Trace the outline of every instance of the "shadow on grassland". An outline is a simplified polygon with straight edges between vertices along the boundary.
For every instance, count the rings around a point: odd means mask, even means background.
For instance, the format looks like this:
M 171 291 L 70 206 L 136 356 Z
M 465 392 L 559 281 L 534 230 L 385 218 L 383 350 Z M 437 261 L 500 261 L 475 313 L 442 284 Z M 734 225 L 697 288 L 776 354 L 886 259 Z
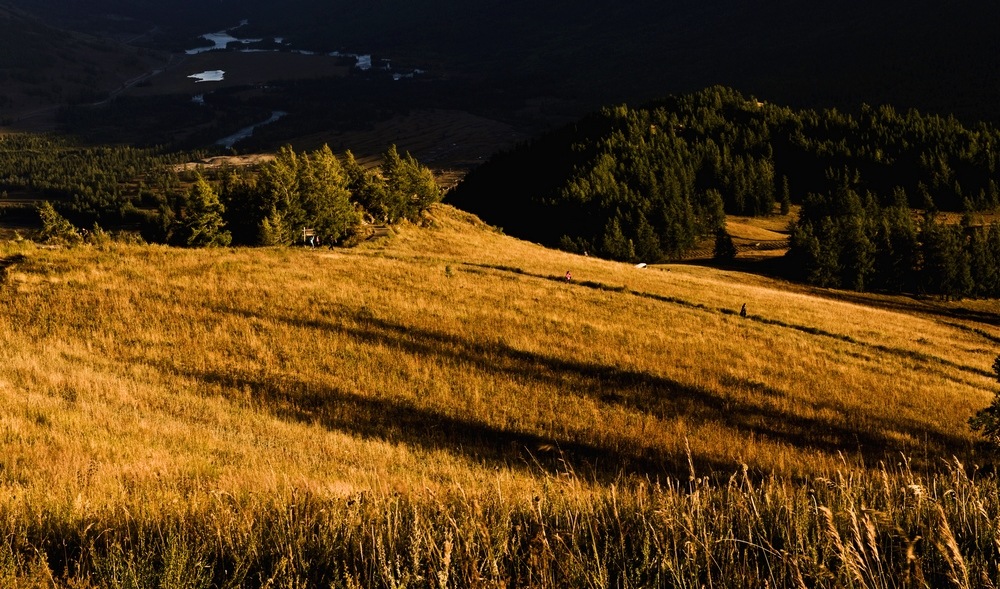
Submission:
M 15 254 L 1 258 L 0 259 L 0 283 L 6 282 L 9 276 L 12 267 L 22 263 L 28 259 L 24 254 Z
M 743 320 L 774 326 L 820 337 L 855 345 L 873 352 L 890 355 L 923 363 L 924 368 L 953 381 L 974 386 L 978 384 L 962 381 L 949 373 L 933 366 L 946 367 L 963 373 L 993 379 L 994 375 L 989 371 L 956 363 L 949 360 L 914 350 L 894 347 L 862 341 L 849 335 L 835 333 L 811 326 L 796 324 L 749 313 Z M 476 264 L 466 263 L 469 272 L 478 272 L 483 269 L 515 274 L 600 291 L 621 293 L 637 297 L 725 315 L 738 315 L 738 310 L 726 308 L 718 308 L 672 296 L 630 290 L 625 286 L 614 286 L 592 281 L 577 281 L 566 283 L 565 277 L 530 273 L 518 268 L 499 265 Z M 991 337 L 980 330 L 971 330 L 981 336 Z M 948 324 L 967 330 L 971 328 Z
M 857 415 L 856 420 L 834 420 L 793 413 L 789 406 L 811 415 L 841 415 L 858 411 L 830 404 L 785 400 L 785 392 L 733 378 L 725 386 L 750 392 L 741 398 L 682 383 L 663 376 L 596 363 L 584 362 L 516 349 L 502 342 L 481 343 L 450 334 L 392 323 L 364 313 L 332 319 L 308 319 L 259 315 L 229 308 L 228 313 L 286 323 L 295 328 L 330 332 L 421 359 L 431 365 L 446 364 L 458 370 L 548 387 L 564 395 L 590 398 L 602 405 L 626 408 L 667 421 L 679 417 L 692 424 L 715 423 L 743 433 L 749 438 L 784 444 L 833 456 L 841 453 L 859 458 L 871 465 L 888 458 L 895 460 L 899 452 L 932 456 L 962 454 L 969 442 L 957 436 L 930 430 L 918 422 Z M 226 390 L 249 391 L 266 408 L 283 418 L 321 424 L 329 429 L 429 449 L 445 450 L 485 464 L 527 468 L 568 469 L 603 480 L 612 480 L 623 474 L 686 476 L 689 471 L 687 455 L 625 442 L 616 448 L 587 441 L 586 432 L 557 435 L 505 429 L 470 418 L 445 414 L 392 397 L 377 398 L 299 379 L 293 375 L 216 372 L 210 370 L 186 374 Z M 737 465 L 716 463 L 699 455 L 699 448 L 694 448 L 695 469 L 700 473 L 732 474 Z M 901 447 L 896 441 L 899 436 L 920 441 L 921 447 Z
M 427 450 L 441 450 L 490 467 L 500 466 L 529 471 L 563 472 L 568 470 L 607 483 L 631 472 L 653 476 L 679 476 L 688 471 L 683 458 L 679 461 L 672 457 L 600 447 L 588 443 L 501 428 L 469 419 L 440 414 L 401 399 L 369 397 L 334 387 L 306 383 L 287 376 L 279 379 L 208 372 L 193 372 L 188 375 L 227 389 L 249 390 L 264 407 L 282 419 L 321 424 L 328 429 L 352 434 L 364 439 L 375 439 Z M 722 467 L 701 461 L 697 467 L 714 471 Z

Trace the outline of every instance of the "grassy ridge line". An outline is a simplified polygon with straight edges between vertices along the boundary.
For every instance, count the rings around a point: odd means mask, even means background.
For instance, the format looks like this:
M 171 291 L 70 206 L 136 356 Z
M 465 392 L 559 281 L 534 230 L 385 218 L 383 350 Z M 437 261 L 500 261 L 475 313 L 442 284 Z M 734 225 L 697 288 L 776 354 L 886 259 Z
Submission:
M 963 343 L 964 351 L 979 359 L 959 362 L 951 361 L 945 356 L 953 356 L 956 351 L 955 342 L 937 341 L 937 334 L 941 326 L 935 317 L 921 314 L 923 320 L 915 321 L 911 313 L 887 313 L 851 304 L 846 305 L 810 295 L 790 294 L 782 290 L 780 296 L 775 297 L 774 288 L 782 289 L 782 283 L 767 282 L 768 288 L 763 290 L 749 289 L 737 293 L 725 292 L 733 287 L 730 280 L 718 280 L 719 273 L 707 270 L 703 274 L 713 276 L 712 280 L 702 281 L 684 288 L 696 292 L 692 299 L 714 299 L 713 304 L 724 302 L 737 308 L 740 300 L 752 300 L 751 309 L 763 307 L 788 321 L 772 320 L 784 324 L 794 321 L 801 321 L 804 316 L 827 328 L 824 333 L 847 331 L 847 335 L 838 335 L 839 339 L 849 341 L 864 341 L 870 349 L 860 354 L 851 346 L 839 353 L 860 358 L 871 364 L 871 371 L 884 372 L 882 355 L 888 350 L 898 350 L 899 362 L 910 367 L 902 370 L 918 369 L 923 374 L 929 367 L 925 365 L 927 360 L 934 359 L 931 363 L 950 364 L 953 368 L 964 365 L 972 378 L 964 377 L 952 370 L 946 379 L 964 383 L 973 396 L 982 394 L 979 390 L 988 381 L 976 377 L 976 369 L 967 369 L 989 359 L 990 351 L 981 347 L 970 348 L 968 343 Z M 862 413 L 869 410 L 872 404 L 887 387 L 883 384 L 879 386 L 865 385 L 855 392 L 858 396 L 852 401 L 859 403 L 852 410 Z M 721 386 L 737 385 L 744 389 L 750 388 L 758 392 L 772 390 L 758 380 L 716 376 Z M 639 275 L 630 266 L 614 265 L 621 272 L 613 279 L 605 282 L 615 284 L 634 284 Z M 822 386 L 816 391 L 818 397 L 829 397 L 840 393 L 838 385 L 824 390 Z M 759 345 L 761 354 L 768 357 L 767 345 L 749 343 L 745 346 L 740 346 L 739 353 L 745 353 L 748 347 Z M 681 273 L 702 273 L 699 269 L 672 267 L 674 277 Z M 759 281 L 747 275 L 731 274 L 732 279 L 752 283 Z M 719 414 L 718 420 L 743 424 L 739 420 L 725 414 Z M 966 431 L 965 424 L 956 422 L 949 431 Z M 954 399 L 962 404 L 970 402 L 970 396 L 956 395 Z M 816 424 L 822 430 L 837 432 L 822 420 Z M 735 358 L 724 367 L 724 371 L 740 364 L 741 359 Z M 589 263 L 573 257 L 566 257 L 573 264 Z M 816 379 L 814 374 L 797 384 L 798 386 Z M 511 268 L 509 258 L 496 266 Z M 663 312 L 662 307 L 642 316 L 650 316 Z M 807 326 L 802 330 L 817 333 L 817 327 Z M 950 394 L 956 393 L 945 383 L 940 384 Z M 536 273 L 553 279 L 550 265 L 548 273 Z M 833 373 L 851 372 L 838 366 Z M 880 438 L 876 436 L 872 438 L 861 438 L 869 443 Z M 923 419 L 914 415 L 911 423 L 917 423 Z M 913 329 L 899 338 L 894 334 Z M 906 393 L 898 397 L 908 404 Z M 900 381 L 905 386 L 910 374 Z M 697 372 L 698 366 L 691 366 L 691 372 Z M 662 297 L 678 298 L 672 295 L 656 295 Z M 887 388 L 891 391 L 898 383 L 894 383 Z M 557 270 L 556 276 L 561 276 L 562 270 Z M 724 294 L 723 298 L 717 298 L 716 294 Z M 656 287 L 662 290 L 663 282 Z M 553 282 L 563 282 L 558 277 Z M 783 396 L 783 391 L 773 396 Z M 901 417 L 908 417 L 909 410 Z M 715 350 L 710 356 L 719 354 Z M 870 398 L 867 393 L 874 393 Z

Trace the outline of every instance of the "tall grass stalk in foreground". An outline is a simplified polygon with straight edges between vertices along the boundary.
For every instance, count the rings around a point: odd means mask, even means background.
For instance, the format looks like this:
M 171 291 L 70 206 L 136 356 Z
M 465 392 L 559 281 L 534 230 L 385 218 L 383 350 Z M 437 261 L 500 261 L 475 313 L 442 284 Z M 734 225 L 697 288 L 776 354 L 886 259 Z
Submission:
M 961 464 L 952 464 L 933 475 L 917 475 L 902 466 L 859 473 L 836 473 L 797 484 L 776 477 L 755 482 L 742 472 L 717 485 L 702 477 L 689 482 L 621 483 L 595 493 L 581 493 L 581 481 L 569 472 L 547 477 L 539 496 L 515 501 L 493 492 L 401 495 L 365 493 L 335 499 L 304 492 L 288 498 L 253 496 L 239 500 L 223 495 L 197 496 L 184 506 L 123 506 L 67 518 L 74 508 L 54 502 L 8 499 L 2 506 L 4 542 L 0 546 L 0 579 L 12 586 L 123 587 L 723 587 L 993 587 L 999 579 L 1000 491 L 995 478 L 971 479 Z

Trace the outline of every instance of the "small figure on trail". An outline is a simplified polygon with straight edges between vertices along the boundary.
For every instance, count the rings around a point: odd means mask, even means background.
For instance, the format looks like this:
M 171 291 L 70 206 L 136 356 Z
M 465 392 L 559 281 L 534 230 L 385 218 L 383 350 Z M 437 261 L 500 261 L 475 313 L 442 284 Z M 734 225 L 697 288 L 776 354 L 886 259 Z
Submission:
M 746 317 L 747 315 L 746 307 L 746 303 L 743 303 L 742 307 L 740 311 L 740 316 L 742 317 Z
M 567 271 L 565 275 L 565 281 L 570 282 L 572 281 L 572 275 L 570 271 Z

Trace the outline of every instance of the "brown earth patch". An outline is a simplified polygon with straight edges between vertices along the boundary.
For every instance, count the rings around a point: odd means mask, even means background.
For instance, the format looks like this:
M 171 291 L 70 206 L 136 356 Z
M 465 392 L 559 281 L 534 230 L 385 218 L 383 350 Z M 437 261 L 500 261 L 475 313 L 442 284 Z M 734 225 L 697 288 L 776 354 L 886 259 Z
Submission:
M 209 157 L 198 161 L 185 163 L 175 166 L 175 171 L 183 171 L 197 169 L 216 169 L 224 166 L 233 167 L 238 167 L 255 165 L 275 159 L 273 154 L 248 154 L 244 155 L 222 156 Z
M 737 259 L 741 261 L 758 261 L 777 258 L 788 252 L 790 234 L 789 229 L 792 222 L 798 218 L 799 206 L 795 204 L 787 215 L 776 214 L 765 217 L 754 217 L 731 215 L 726 216 L 726 229 L 732 238 L 737 254 Z M 714 257 L 715 239 L 713 235 L 700 240 L 696 247 L 686 253 L 683 257 L 684 261 L 696 262 L 710 260 Z

